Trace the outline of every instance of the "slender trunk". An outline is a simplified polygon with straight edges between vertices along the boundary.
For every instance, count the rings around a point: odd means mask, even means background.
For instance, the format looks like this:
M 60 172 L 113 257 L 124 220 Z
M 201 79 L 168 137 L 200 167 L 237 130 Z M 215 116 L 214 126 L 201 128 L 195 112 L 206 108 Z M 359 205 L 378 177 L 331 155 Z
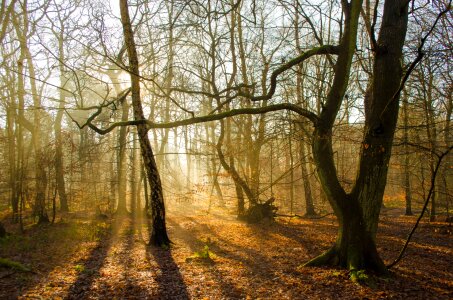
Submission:
M 245 202 L 243 192 L 243 190 L 239 184 L 235 182 L 235 189 L 237 197 L 237 215 L 239 218 L 245 215 Z
M 116 213 L 120 215 L 127 214 L 126 196 L 127 184 L 127 179 L 126 157 L 127 159 L 126 151 L 128 128 L 124 126 L 120 128 L 120 130 L 118 144 L 119 142 L 118 155 L 117 169 L 118 175 L 118 203 Z M 122 112 L 121 121 L 127 121 L 129 116 L 129 105 L 125 98 L 122 104 Z
M 65 174 L 64 169 L 62 140 L 61 125 L 62 120 L 64 112 L 64 104 L 65 98 L 63 90 L 65 86 L 66 80 L 64 76 L 64 71 L 65 73 L 63 62 L 65 57 L 64 53 L 63 42 L 63 28 L 59 37 L 58 36 L 59 46 L 59 62 L 60 82 L 59 101 L 59 105 L 55 121 L 54 129 L 55 135 L 56 152 L 55 155 L 55 172 L 57 189 L 60 203 L 60 210 L 63 212 L 68 212 L 69 210 L 67 197 L 66 193 L 65 182 Z
M 35 169 L 35 189 L 36 193 L 34 207 L 34 214 L 38 219 L 38 223 L 45 223 L 49 222 L 45 205 L 45 197 L 47 185 L 47 176 L 43 159 L 43 150 L 41 138 L 41 103 L 36 85 L 36 75 L 31 54 L 27 44 L 27 39 L 29 27 L 28 18 L 28 13 L 25 6 L 22 16 L 24 24 L 23 27 L 20 26 L 18 16 L 14 16 L 13 23 L 20 42 L 20 58 L 18 62 L 19 70 L 23 71 L 19 74 L 18 89 L 18 95 L 20 103 L 25 103 L 24 99 L 25 95 L 24 81 L 22 76 L 24 68 L 23 64 L 26 60 L 30 75 L 30 83 L 34 109 L 33 118 L 33 122 L 30 129 L 32 134 L 32 141 L 34 149 Z M 28 121 L 24 119 L 19 120 L 24 123 Z
M 447 211 L 447 218 L 450 218 L 449 206 L 451 198 L 450 187 L 453 180 L 451 180 L 451 167 L 449 167 L 453 165 L 452 155 L 446 156 L 446 161 L 442 168 L 442 176 L 443 182 L 442 187 L 442 191 L 444 195 L 446 211 Z M 451 127 L 451 120 L 453 109 L 453 86 L 449 85 L 451 86 L 448 88 L 446 100 L 447 102 L 446 107 L 446 111 L 444 133 L 444 143 L 447 148 L 453 140 L 452 132 Z
M 403 100 L 403 115 L 404 131 L 403 135 L 404 151 L 404 178 L 405 200 L 405 214 L 409 216 L 413 214 L 412 211 L 412 201 L 410 181 L 410 165 L 409 160 L 410 160 L 409 156 L 408 137 L 408 99 L 406 96 Z
M 424 74 L 422 67 L 421 77 L 423 90 L 423 98 L 427 137 L 429 142 L 431 152 L 430 157 L 430 165 L 431 177 L 434 173 L 436 157 L 435 152 L 437 148 L 437 133 L 435 121 L 433 114 L 434 114 L 433 95 L 432 86 L 433 88 L 433 75 Z M 430 216 L 430 221 L 435 221 L 436 217 L 436 207 L 438 195 L 437 184 L 432 193 L 431 199 Z M 429 77 L 427 83 L 425 76 Z
M 293 134 L 292 123 L 290 116 L 289 118 L 289 129 L 288 144 L 288 148 L 289 162 L 288 160 L 290 173 L 289 179 L 290 183 L 289 181 L 290 207 L 290 214 L 293 214 L 294 208 L 294 159 L 292 151 L 292 138 Z
M 137 207 L 138 195 L 137 188 L 138 190 L 137 181 L 138 183 L 137 176 L 137 154 L 136 156 L 137 148 L 137 136 L 135 132 L 136 131 L 133 131 L 132 138 L 133 139 L 131 153 L 131 158 L 132 162 L 130 181 L 131 190 L 130 209 L 131 213 L 134 218 L 137 217 L 137 211 L 138 213 Z
M 165 2 L 167 8 L 169 21 L 168 30 L 168 43 L 167 66 L 167 71 L 165 79 L 164 88 L 166 92 L 164 112 L 162 114 L 164 117 L 164 122 L 168 122 L 170 118 L 171 88 L 172 88 L 174 73 L 173 74 L 174 52 L 174 21 L 173 17 L 174 7 L 174 1 L 170 0 Z M 157 164 L 160 169 L 164 168 L 166 160 L 166 155 L 163 155 L 165 152 L 168 145 L 168 141 L 170 129 L 166 128 L 167 129 L 163 129 L 162 138 L 158 152 Z
M 149 213 L 149 207 L 150 209 L 149 201 L 148 182 L 148 178 L 147 178 L 145 169 L 143 163 L 141 163 L 141 176 L 143 179 L 143 185 L 145 201 L 144 211 L 147 216 Z
M 316 214 L 314 207 L 312 194 L 311 190 L 311 186 L 308 174 L 306 157 L 307 157 L 306 151 L 305 147 L 306 147 L 305 143 L 301 140 L 300 147 L 300 152 L 301 172 L 304 189 L 305 203 L 306 211 L 305 216 L 315 216 Z
M 151 188 L 151 217 L 152 226 L 150 236 L 149 244 L 157 246 L 168 246 L 170 242 L 168 237 L 166 228 L 165 211 L 163 192 L 160 178 L 153 152 L 148 136 L 148 131 L 145 124 L 136 125 L 139 138 L 141 152 Z M 124 37 L 129 59 L 129 69 L 131 80 L 132 103 L 135 120 L 145 120 L 140 95 L 140 78 L 138 58 L 128 8 L 127 0 L 120 0 L 120 11 Z
M 16 144 L 15 125 L 17 131 L 16 116 L 15 99 L 11 95 L 10 100 L 11 105 L 7 107 L 7 125 L 8 147 L 9 168 L 10 176 L 9 180 L 10 188 L 10 201 L 13 214 L 12 219 L 14 223 L 18 222 L 19 203 L 18 186 L 17 182 L 19 181 L 16 162 Z
M 308 154 L 306 150 L 306 142 L 303 140 L 309 138 L 308 131 L 305 127 L 304 120 L 301 120 L 300 127 L 302 134 L 300 137 L 299 148 L 301 171 L 302 178 L 304 190 L 306 212 L 305 215 L 308 216 L 315 216 L 316 214 L 314 207 L 313 199 L 310 180 L 308 175 L 309 173 L 307 168 L 308 160 L 307 161 Z M 299 65 L 297 70 L 296 79 L 296 95 L 297 103 L 304 106 L 304 108 L 308 108 L 307 102 L 304 96 L 304 78 L 302 75 L 304 71 L 301 65 Z M 300 43 L 299 20 L 299 12 L 296 8 L 295 14 L 295 18 L 294 23 L 295 29 L 296 51 L 301 55 L 302 51 Z M 298 5 L 299 0 L 296 0 L 296 5 Z M 320 110 L 320 105 L 318 109 Z M 318 110 L 318 115 L 320 112 Z

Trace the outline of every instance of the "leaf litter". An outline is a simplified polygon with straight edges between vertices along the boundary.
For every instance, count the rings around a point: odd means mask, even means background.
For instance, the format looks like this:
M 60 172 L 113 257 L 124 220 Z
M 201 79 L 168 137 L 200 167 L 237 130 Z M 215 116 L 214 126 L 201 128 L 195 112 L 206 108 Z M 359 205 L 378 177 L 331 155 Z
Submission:
M 370 286 L 359 285 L 351 281 L 347 270 L 327 268 L 305 268 L 302 264 L 327 249 L 334 241 L 337 227 L 335 218 L 331 216 L 321 219 L 278 218 L 274 223 L 248 225 L 236 220 L 232 214 L 208 215 L 202 211 L 194 211 L 188 216 L 171 210 L 168 215 L 168 230 L 173 243 L 169 249 L 155 248 L 147 246 L 147 227 L 144 222 L 127 218 L 93 223 L 70 221 L 70 238 L 66 237 L 68 229 L 57 223 L 54 227 L 30 229 L 21 240 L 2 242 L 0 250 L 0 256 L 16 261 L 31 267 L 35 273 L 25 273 L 0 270 L 9 274 L 0 280 L 0 298 L 41 299 L 384 299 L 453 299 L 453 246 L 451 235 L 443 223 L 423 223 L 410 246 L 406 257 L 394 268 L 392 278 L 376 278 Z M 397 256 L 415 219 L 398 215 L 382 216 L 377 242 L 380 253 L 385 261 L 389 262 Z M 33 241 L 44 236 L 46 241 Z

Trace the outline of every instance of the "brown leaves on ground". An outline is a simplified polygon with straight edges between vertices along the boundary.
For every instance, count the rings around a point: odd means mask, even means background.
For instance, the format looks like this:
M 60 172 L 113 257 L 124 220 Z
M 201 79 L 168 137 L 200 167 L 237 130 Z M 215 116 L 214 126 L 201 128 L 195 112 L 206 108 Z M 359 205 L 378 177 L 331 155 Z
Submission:
M 129 219 L 114 220 L 111 225 L 103 222 L 72 222 L 31 229 L 22 239 L 5 241 L 0 244 L 0 257 L 7 257 L 30 266 L 38 274 L 15 272 L 0 269 L 0 298 L 103 299 L 325 299 L 371 299 L 394 298 L 419 299 L 449 299 L 453 298 L 452 245 L 451 235 L 441 230 L 446 224 L 423 224 L 416 234 L 405 258 L 394 270 L 394 277 L 386 279 L 376 278 L 370 287 L 357 285 L 349 280 L 347 271 L 327 268 L 305 268 L 300 265 L 325 250 L 334 242 L 336 231 L 336 223 L 333 217 L 312 220 L 282 218 L 271 224 L 248 225 L 238 221 L 231 215 L 208 215 L 195 210 L 189 217 L 173 212 L 169 212 L 168 227 L 173 244 L 170 249 L 154 248 L 147 246 L 147 227 Z M 414 217 L 382 216 L 378 241 L 379 251 L 387 263 L 396 257 L 405 240 L 405 236 L 414 222 Z M 36 241 L 37 237 L 46 241 Z

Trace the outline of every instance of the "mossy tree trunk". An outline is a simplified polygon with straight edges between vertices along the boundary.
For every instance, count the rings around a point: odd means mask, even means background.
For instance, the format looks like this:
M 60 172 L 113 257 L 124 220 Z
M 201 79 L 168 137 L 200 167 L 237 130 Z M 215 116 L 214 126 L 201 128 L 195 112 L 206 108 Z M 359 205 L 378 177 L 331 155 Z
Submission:
M 162 186 L 160 176 L 157 167 L 153 152 L 148 136 L 148 130 L 145 124 L 136 125 L 141 152 L 151 189 L 151 219 L 152 227 L 150 233 L 150 237 L 149 244 L 156 246 L 168 246 L 170 242 L 166 229 L 165 210 Z M 143 112 L 140 94 L 140 81 L 138 57 L 135 44 L 131 22 L 129 14 L 127 0 L 120 0 L 120 9 L 123 32 L 129 60 L 129 71 L 131 79 L 132 105 L 135 120 L 142 120 L 146 119 Z
M 357 23 L 363 1 L 354 1 L 344 5 L 345 21 L 344 34 L 340 45 L 341 49 L 335 67 L 334 81 L 320 116 L 320 120 L 315 129 L 312 146 L 314 158 L 323 189 L 339 221 L 338 237 L 333 247 L 322 255 L 310 261 L 305 265 L 337 265 L 353 270 L 365 269 L 380 273 L 386 273 L 386 268 L 377 252 L 375 240 L 380 210 L 385 187 L 392 143 L 398 116 L 399 95 L 395 94 L 399 88 L 402 76 L 401 60 L 407 25 L 407 0 L 387 0 L 384 5 L 384 9 L 379 37 L 376 43 L 373 72 L 371 79 L 372 89 L 370 104 L 366 109 L 365 131 L 361 148 L 359 168 L 354 186 L 349 194 L 345 192 L 338 179 L 333 157 L 332 142 L 332 128 L 347 87 L 351 63 L 355 49 L 357 30 Z

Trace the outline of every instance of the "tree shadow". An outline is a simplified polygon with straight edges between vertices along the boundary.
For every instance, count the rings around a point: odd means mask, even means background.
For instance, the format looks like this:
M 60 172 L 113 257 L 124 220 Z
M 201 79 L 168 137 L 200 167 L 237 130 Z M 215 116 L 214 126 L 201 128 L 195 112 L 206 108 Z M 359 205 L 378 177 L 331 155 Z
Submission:
M 79 299 L 88 297 L 91 293 L 93 283 L 100 275 L 100 270 L 104 264 L 110 248 L 112 244 L 112 237 L 117 235 L 120 225 L 121 224 L 115 224 L 110 227 L 109 232 L 106 232 L 100 236 L 96 246 L 91 251 L 88 257 L 77 262 L 76 267 L 79 273 L 76 279 L 69 288 L 67 294 L 63 299 Z
M 31 268 L 33 272 L 13 272 L 7 277 L 0 279 L 0 298 L 14 299 L 18 297 L 36 294 L 43 288 L 43 278 L 51 277 L 62 268 L 66 268 L 72 261 L 72 257 L 77 256 L 80 250 L 78 246 L 79 243 L 84 243 L 93 238 L 97 238 L 96 245 L 91 252 L 101 253 L 102 249 L 101 245 L 107 242 L 111 233 L 111 228 L 104 230 L 105 234 L 95 237 L 91 227 L 92 218 L 86 216 L 82 218 L 71 218 L 59 221 L 53 224 L 35 225 L 28 227 L 24 234 L 11 235 L 11 239 L 5 242 L 5 248 L 0 247 L 0 257 L 9 257 L 22 263 L 26 266 Z M 65 297 L 67 289 L 71 283 L 66 282 L 66 278 L 62 278 L 55 285 L 57 293 Z M 81 271 L 76 275 L 85 276 L 92 271 L 90 268 L 95 269 L 89 265 L 85 266 L 83 259 L 75 263 L 77 270 Z M 68 271 L 73 273 L 73 267 L 71 266 Z M 89 257 L 94 256 L 90 252 Z
M 157 262 L 158 269 L 155 273 L 155 280 L 158 285 L 157 295 L 152 298 L 161 299 L 190 299 L 185 282 L 178 266 L 174 260 L 170 248 L 157 247 L 146 244 L 145 248 L 146 252 L 146 258 L 149 263 L 153 261 Z M 149 233 L 151 230 L 152 225 L 149 218 L 145 218 Z M 139 237 L 143 240 L 141 233 Z
M 150 298 L 150 291 L 145 288 L 145 284 L 137 276 L 137 269 L 136 260 L 139 256 L 136 252 L 136 237 L 138 243 L 142 243 L 141 237 L 137 229 L 138 224 L 136 224 L 137 220 L 127 218 L 127 224 L 122 224 L 122 227 L 115 242 L 115 245 L 111 252 L 109 259 L 112 266 L 107 267 L 108 272 L 120 271 L 115 277 L 105 276 L 96 282 L 96 288 L 91 296 L 97 298 L 105 298 L 136 299 L 145 299 Z
M 278 220 L 269 227 L 269 233 L 276 234 L 292 240 L 299 244 L 310 254 L 315 254 L 331 246 L 334 241 L 337 230 L 337 226 L 328 226 L 324 224 L 316 224 L 315 221 L 310 221 L 310 224 L 298 224 L 284 223 Z M 251 226 L 256 233 L 260 232 L 260 228 L 255 225 Z M 314 230 L 313 228 L 316 228 L 317 235 L 313 235 Z M 318 234 L 320 230 L 322 233 Z
M 255 280 L 259 278 L 262 282 L 270 282 L 273 272 L 277 267 L 271 259 L 265 255 L 261 254 L 259 250 L 233 243 L 226 238 L 222 238 L 216 234 L 205 223 L 199 223 L 191 217 L 185 218 L 194 223 L 197 228 L 203 233 L 213 238 L 212 243 L 201 240 L 197 237 L 196 230 L 190 230 L 182 227 L 175 222 L 169 221 L 169 224 L 174 227 L 178 238 L 188 245 L 192 252 L 201 250 L 204 245 L 208 245 L 210 250 L 216 255 L 224 259 L 235 261 L 243 268 L 245 268 L 245 276 L 253 276 Z M 238 286 L 234 283 L 239 281 L 235 278 L 229 279 L 229 277 L 237 275 L 228 274 L 228 271 L 223 269 L 221 265 L 217 265 L 214 259 L 214 263 L 209 265 L 207 270 L 219 285 L 222 291 L 224 297 L 236 299 L 246 297 L 248 287 Z
M 158 289 L 156 299 L 190 299 L 185 282 L 184 281 L 179 268 L 172 256 L 170 249 L 159 248 L 159 247 L 148 246 L 146 250 L 146 257 L 148 261 L 154 260 L 157 264 L 159 269 L 156 273 L 156 277 L 155 279 L 158 284 Z

